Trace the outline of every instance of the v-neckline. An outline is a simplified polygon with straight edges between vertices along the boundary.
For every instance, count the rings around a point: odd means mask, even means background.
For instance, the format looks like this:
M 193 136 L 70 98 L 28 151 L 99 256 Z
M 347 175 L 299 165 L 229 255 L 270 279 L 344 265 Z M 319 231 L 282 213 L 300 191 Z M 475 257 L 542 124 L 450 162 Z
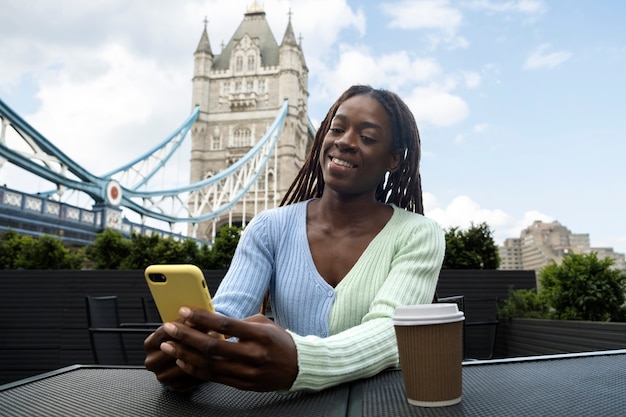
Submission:
M 389 204 L 392 209 L 392 214 L 380 231 L 372 238 L 354 264 L 335 286 L 331 285 L 320 273 L 315 263 L 308 238 L 307 217 L 308 204 L 315 199 L 310 199 L 304 205 L 304 214 L 301 218 L 302 223 L 301 226 L 304 230 L 303 236 L 304 244 L 307 249 L 307 255 L 308 261 L 311 265 L 311 269 L 315 271 L 315 278 L 323 283 L 328 288 L 335 290 L 345 281 L 351 276 L 353 271 L 357 269 L 362 260 L 380 238 L 390 226 L 397 216 L 397 209 L 395 205 Z

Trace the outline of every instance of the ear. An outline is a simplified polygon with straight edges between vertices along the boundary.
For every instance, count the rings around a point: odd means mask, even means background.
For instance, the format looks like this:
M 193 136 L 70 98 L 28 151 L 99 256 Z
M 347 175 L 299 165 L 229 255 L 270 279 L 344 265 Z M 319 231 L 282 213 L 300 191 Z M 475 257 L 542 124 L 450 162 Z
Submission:
M 390 157 L 388 168 L 388 172 L 391 173 L 395 172 L 400 166 L 401 163 L 403 159 L 403 150 L 399 150 L 392 153 Z

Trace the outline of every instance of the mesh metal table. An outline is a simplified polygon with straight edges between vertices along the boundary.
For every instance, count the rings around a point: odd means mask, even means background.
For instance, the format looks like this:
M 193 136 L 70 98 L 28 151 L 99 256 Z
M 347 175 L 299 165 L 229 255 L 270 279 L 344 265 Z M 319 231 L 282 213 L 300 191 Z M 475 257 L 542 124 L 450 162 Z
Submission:
M 189 393 L 174 393 L 163 389 L 150 372 L 142 368 L 121 368 L 78 365 L 6 385 L 0 387 L 0 416 L 184 416 L 313 416 L 347 417 L 436 416 L 626 416 L 626 350 L 582 354 L 546 356 L 531 358 L 470 362 L 463 364 L 463 398 L 460 404 L 439 408 L 424 408 L 411 406 L 406 401 L 400 370 L 386 371 L 375 377 L 316 393 L 279 394 L 246 392 L 218 384 L 207 384 Z
M 348 416 L 388 417 L 395 416 L 555 416 L 573 417 L 578 416 L 626 416 L 626 350 L 560 355 L 503 360 L 472 362 L 465 363 L 463 370 L 463 397 L 461 403 L 449 407 L 435 408 L 414 407 L 407 403 L 400 370 L 386 371 L 373 378 L 355 383 L 351 390 Z
M 140 368 L 112 368 L 77 365 L 0 387 L 0 416 L 225 416 L 320 416 L 338 417 L 346 415 L 349 386 L 345 385 L 318 393 L 297 393 L 285 395 L 241 391 L 219 384 L 207 384 L 189 393 L 176 393 L 165 390 L 150 371 Z

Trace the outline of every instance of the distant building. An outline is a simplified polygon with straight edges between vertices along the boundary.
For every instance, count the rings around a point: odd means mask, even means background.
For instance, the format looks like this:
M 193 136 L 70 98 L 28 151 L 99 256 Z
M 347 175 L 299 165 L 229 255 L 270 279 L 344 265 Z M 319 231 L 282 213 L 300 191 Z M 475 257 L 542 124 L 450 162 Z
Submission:
M 290 18 L 280 44 L 276 40 L 269 26 L 263 8 L 255 1 L 245 14 L 243 20 L 219 53 L 214 53 L 209 41 L 206 25 L 194 55 L 194 66 L 192 106 L 200 106 L 200 114 L 191 131 L 192 143 L 190 169 L 190 183 L 203 180 L 226 169 L 247 153 L 266 132 L 282 107 L 285 99 L 289 100 L 288 113 L 275 152 L 275 163 L 268 164 L 258 180 L 254 193 L 249 193 L 223 218 L 198 225 L 197 237 L 211 239 L 216 229 L 225 224 L 245 225 L 258 211 L 278 205 L 305 160 L 312 141 L 308 116 L 308 71 L 301 46 L 295 37 Z
M 517 238 L 509 238 L 505 240 L 503 246 L 498 247 L 501 261 L 499 269 L 508 270 L 524 270 L 523 266 L 521 250 L 521 239 Z
M 575 234 L 558 222 L 545 223 L 541 221 L 535 221 L 532 225 L 522 231 L 519 238 L 507 238 L 499 249 L 501 264 L 499 269 L 508 270 L 514 270 L 518 269 L 538 271 L 553 262 L 560 264 L 564 256 L 570 253 L 580 254 L 597 253 L 599 259 L 610 258 L 614 260 L 613 268 L 626 272 L 626 255 L 614 252 L 612 248 L 591 248 L 589 234 Z

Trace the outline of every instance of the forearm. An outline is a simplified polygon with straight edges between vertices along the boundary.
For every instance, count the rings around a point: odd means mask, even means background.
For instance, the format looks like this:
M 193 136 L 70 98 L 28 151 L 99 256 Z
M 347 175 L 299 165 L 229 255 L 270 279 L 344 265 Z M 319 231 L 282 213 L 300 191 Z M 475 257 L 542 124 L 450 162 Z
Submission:
M 390 318 L 379 318 L 367 322 L 333 336 L 322 338 L 314 336 L 300 336 L 290 332 L 295 342 L 298 355 L 298 375 L 290 391 L 307 390 L 318 391 L 342 383 L 372 376 L 389 367 L 397 366 L 398 360 L 397 346 L 393 326 Z

